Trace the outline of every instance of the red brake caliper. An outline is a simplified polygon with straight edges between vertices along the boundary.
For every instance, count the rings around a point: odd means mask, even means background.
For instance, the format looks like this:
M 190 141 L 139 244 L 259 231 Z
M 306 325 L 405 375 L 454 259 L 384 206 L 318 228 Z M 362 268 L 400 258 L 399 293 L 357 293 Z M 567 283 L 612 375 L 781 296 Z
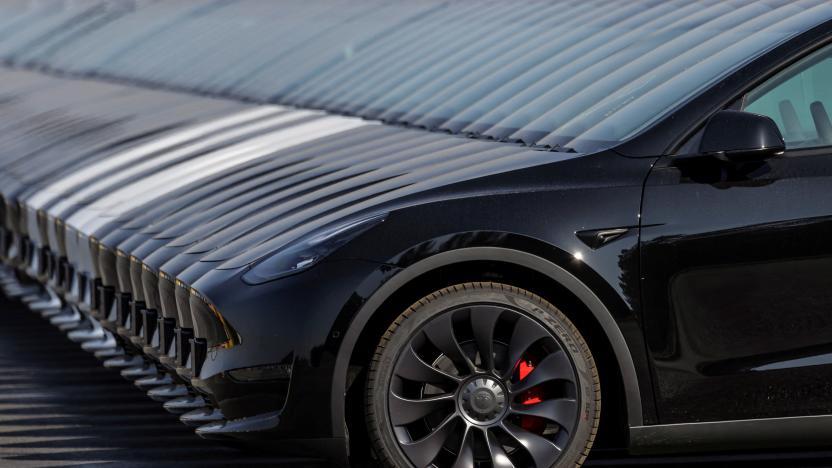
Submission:
M 522 416 L 520 420 L 521 427 L 531 432 L 538 433 L 542 433 L 546 426 L 546 422 L 536 417 L 528 416 Z M 527 392 L 525 398 L 520 402 L 524 405 L 532 405 L 542 402 L 538 388 L 532 388 Z M 534 369 L 533 362 L 521 360 L 518 364 L 519 379 L 523 381 Z

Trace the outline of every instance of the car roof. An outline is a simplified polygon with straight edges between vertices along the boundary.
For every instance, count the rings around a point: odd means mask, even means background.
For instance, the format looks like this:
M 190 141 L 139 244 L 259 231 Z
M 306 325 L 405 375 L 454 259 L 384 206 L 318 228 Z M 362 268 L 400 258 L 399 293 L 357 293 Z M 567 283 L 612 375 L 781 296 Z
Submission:
M 832 18 L 832 4 L 823 0 L 705 0 L 694 2 L 679 0 L 603 0 L 441 1 L 437 0 L 401 1 L 371 0 L 313 2 L 295 0 L 279 2 L 224 1 L 220 2 L 66 2 L 57 8 L 11 2 L 0 6 L 0 57 L 11 63 L 119 79 L 308 108 L 477 137 L 520 142 L 529 145 L 593 152 L 631 138 L 739 67 L 794 36 Z

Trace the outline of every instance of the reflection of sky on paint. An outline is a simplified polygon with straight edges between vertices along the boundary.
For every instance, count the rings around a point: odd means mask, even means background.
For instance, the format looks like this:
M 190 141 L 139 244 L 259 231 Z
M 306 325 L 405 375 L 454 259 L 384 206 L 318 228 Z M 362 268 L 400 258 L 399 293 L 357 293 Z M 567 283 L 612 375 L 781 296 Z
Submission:
M 59 70 L 110 76 L 245 97 L 387 121 L 551 147 L 569 147 L 581 152 L 595 151 L 631 137 L 740 66 L 797 33 L 832 18 L 832 4 L 821 0 L 802 2 L 717 1 L 577 1 L 523 2 L 440 1 L 400 2 L 368 0 L 335 7 L 329 2 L 283 1 L 277 9 L 267 3 L 219 2 L 212 4 L 181 2 L 146 3 L 113 15 L 108 9 L 86 12 L 101 24 L 68 37 L 55 31 L 85 3 L 69 4 L 59 11 L 45 7 L 28 13 L 26 34 L 10 35 L 0 42 L 0 57 L 19 63 L 46 63 Z M 21 9 L 0 5 L 0 35 L 25 13 Z M 37 37 L 41 47 L 27 47 Z
M 823 365 L 827 365 L 832 363 L 832 353 L 819 355 L 771 363 L 752 368 L 753 371 L 765 371 L 786 369 L 798 367 L 805 367 Z

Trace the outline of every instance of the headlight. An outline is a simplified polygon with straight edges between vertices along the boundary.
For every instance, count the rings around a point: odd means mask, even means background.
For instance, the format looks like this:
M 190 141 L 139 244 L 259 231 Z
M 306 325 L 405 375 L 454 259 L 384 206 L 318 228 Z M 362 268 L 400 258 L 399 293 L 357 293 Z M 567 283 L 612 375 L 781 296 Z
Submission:
M 231 325 L 230 325 L 212 303 L 211 303 L 195 289 L 190 290 L 191 295 L 189 300 L 194 332 L 194 336 L 205 340 L 208 349 L 219 347 L 228 349 L 241 343 L 241 338 Z
M 260 284 L 294 274 L 309 268 L 363 232 L 380 223 L 386 219 L 387 213 L 339 225 L 317 232 L 306 238 L 285 247 L 255 265 L 243 275 L 243 281 L 251 285 Z

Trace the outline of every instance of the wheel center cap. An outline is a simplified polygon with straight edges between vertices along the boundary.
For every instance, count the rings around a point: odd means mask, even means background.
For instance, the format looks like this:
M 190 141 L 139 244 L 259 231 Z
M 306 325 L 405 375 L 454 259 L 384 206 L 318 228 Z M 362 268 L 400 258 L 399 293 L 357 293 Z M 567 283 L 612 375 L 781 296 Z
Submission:
M 490 377 L 478 376 L 464 384 L 458 398 L 460 410 L 464 417 L 474 424 L 483 425 L 492 424 L 502 417 L 506 409 L 506 392 L 502 385 L 495 379 Z

